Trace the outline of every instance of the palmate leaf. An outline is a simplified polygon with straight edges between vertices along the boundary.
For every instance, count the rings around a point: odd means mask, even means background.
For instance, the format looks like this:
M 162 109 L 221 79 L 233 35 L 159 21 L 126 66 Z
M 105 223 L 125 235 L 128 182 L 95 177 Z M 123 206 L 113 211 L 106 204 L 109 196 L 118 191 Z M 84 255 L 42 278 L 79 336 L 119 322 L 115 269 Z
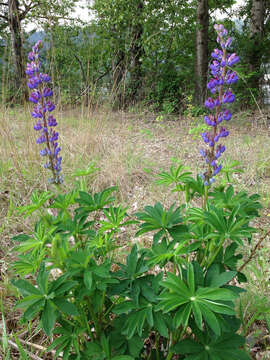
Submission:
M 171 229 L 182 222 L 182 219 L 180 213 L 180 208 L 176 208 L 174 211 L 175 203 L 170 207 L 168 211 L 164 210 L 162 205 L 158 202 L 153 206 L 147 206 L 144 208 L 144 212 L 138 213 L 135 214 L 139 220 L 144 221 L 144 223 L 139 226 L 140 230 L 136 233 L 136 237 L 148 232 L 155 230 L 161 230 L 163 231 Z
M 152 308 L 151 306 L 147 306 L 136 311 L 132 311 L 127 318 L 123 327 L 122 334 L 126 335 L 128 340 L 132 338 L 134 334 L 138 333 L 139 336 L 141 336 L 142 332 L 145 327 L 145 326 L 149 326 L 150 328 L 154 325 L 154 321 L 153 317 Z
M 133 220 L 126 220 L 124 219 L 128 216 L 126 212 L 128 208 L 122 208 L 121 206 L 117 207 L 110 206 L 108 209 L 104 209 L 103 212 L 106 219 L 107 220 L 103 220 L 100 222 L 102 226 L 99 230 L 99 232 L 103 232 L 108 230 L 115 231 L 120 231 L 120 227 L 123 227 L 129 225 L 138 223 L 137 221 Z
M 212 231 L 210 229 L 208 237 L 216 238 L 221 240 L 228 239 L 235 241 L 241 245 L 243 244 L 242 239 L 245 238 L 250 237 L 252 233 L 256 232 L 257 230 L 253 228 L 248 226 L 248 220 L 239 216 L 238 216 L 240 208 L 239 206 L 235 206 L 230 212 L 218 208 L 213 206 L 209 206 L 209 211 L 204 211 L 200 209 L 191 209 L 191 220 L 195 222 L 199 221 L 203 222 L 207 224 L 211 227 Z
M 31 199 L 32 203 L 28 205 L 22 206 L 18 208 L 19 213 L 25 214 L 25 217 L 27 217 L 31 215 L 34 212 L 39 209 L 50 199 L 55 195 L 51 192 L 42 192 L 40 195 L 37 190 L 32 193 Z
M 185 272 L 183 278 L 169 272 L 166 279 L 160 285 L 166 289 L 159 297 L 160 302 L 155 308 L 155 310 L 161 310 L 166 313 L 176 311 L 174 318 L 174 324 L 177 328 L 181 325 L 186 326 L 191 316 L 193 317 L 198 328 L 203 330 L 203 321 L 219 336 L 221 332 L 222 323 L 218 314 L 235 315 L 233 302 L 239 295 L 230 289 L 217 287 L 224 285 L 236 275 L 236 272 L 231 272 L 219 274 L 211 279 L 211 287 L 202 287 L 204 283 L 202 270 L 197 262 L 193 264 L 189 263 Z
M 178 184 L 182 182 L 182 183 L 188 180 L 192 179 L 190 175 L 193 173 L 189 172 L 180 172 L 185 169 L 185 165 L 180 165 L 176 168 L 175 166 L 171 166 L 170 171 L 168 172 L 163 171 L 163 172 L 157 175 L 159 179 L 155 182 L 160 185 L 164 185 L 168 186 L 172 184 Z
M 262 208 L 262 206 L 258 201 L 260 197 L 257 193 L 249 197 L 246 191 L 241 191 L 235 194 L 232 184 L 225 190 L 227 191 L 222 191 L 216 188 L 213 192 L 209 193 L 209 198 L 213 198 L 215 205 L 219 208 L 224 208 L 232 210 L 236 206 L 240 207 L 239 211 L 239 215 L 243 217 L 253 217 L 259 215 L 258 210 Z
M 177 343 L 173 346 L 171 350 L 175 353 L 181 355 L 185 355 L 185 359 L 194 360 L 248 360 L 250 359 L 248 355 L 245 351 L 241 349 L 245 343 L 245 339 L 239 335 L 230 333 L 228 334 L 223 334 L 215 340 L 209 336 L 204 337 L 200 336 L 201 342 L 197 342 L 192 339 L 186 339 Z
M 75 201 L 80 204 L 80 208 L 76 209 L 76 213 L 89 213 L 98 210 L 102 209 L 107 205 L 111 203 L 116 199 L 112 195 L 112 193 L 116 191 L 118 187 L 110 187 L 112 188 L 108 188 L 101 192 L 91 195 L 85 192 L 81 191 L 80 190 L 79 195 L 80 197 Z
M 65 194 L 59 194 L 54 200 L 53 204 L 50 205 L 50 208 L 54 208 L 62 210 L 64 210 L 69 209 L 67 208 L 75 203 L 75 199 L 78 195 L 78 192 L 76 191 L 72 191 L 72 192 Z

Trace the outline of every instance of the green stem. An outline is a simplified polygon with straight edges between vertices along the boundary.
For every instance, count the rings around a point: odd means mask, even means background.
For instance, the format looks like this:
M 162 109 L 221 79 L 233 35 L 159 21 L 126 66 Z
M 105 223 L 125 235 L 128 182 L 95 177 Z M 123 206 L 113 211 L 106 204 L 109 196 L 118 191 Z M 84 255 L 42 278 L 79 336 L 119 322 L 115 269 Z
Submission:
M 97 337 L 98 339 L 100 335 L 100 327 L 99 322 L 93 310 L 91 302 L 89 298 L 88 299 L 88 308 L 91 316 L 94 323 L 96 333 Z
M 173 352 L 169 352 L 167 357 L 166 360 L 171 360 L 174 354 Z
M 225 239 L 223 239 L 220 244 L 217 248 L 213 255 L 210 259 L 206 267 L 208 269 L 212 264 L 218 254 L 224 243 Z
M 204 189 L 203 205 L 203 208 L 206 209 L 206 206 L 208 198 L 208 186 L 205 186 Z
M 156 335 L 155 343 L 156 351 L 156 359 L 158 360 L 160 359 L 159 354 L 159 339 L 160 337 L 157 333 Z

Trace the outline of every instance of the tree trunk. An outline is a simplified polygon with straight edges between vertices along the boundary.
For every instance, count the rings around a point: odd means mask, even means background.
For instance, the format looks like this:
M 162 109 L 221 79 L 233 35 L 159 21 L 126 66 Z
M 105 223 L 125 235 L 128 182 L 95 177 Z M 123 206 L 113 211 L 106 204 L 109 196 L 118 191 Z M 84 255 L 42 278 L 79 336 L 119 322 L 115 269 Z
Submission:
M 131 55 L 132 68 L 130 70 L 130 77 L 131 75 L 130 83 L 131 89 L 130 100 L 134 102 L 138 99 L 141 91 L 143 75 L 142 66 L 142 58 L 144 54 L 143 41 L 142 43 L 143 29 L 142 19 L 143 7 L 144 5 L 142 0 L 138 0 L 137 13 L 133 15 L 137 16 L 137 23 L 134 27 L 132 32 L 133 36 L 130 55 Z
M 253 0 L 252 4 L 250 20 L 250 43 L 249 62 L 250 70 L 253 74 L 249 80 L 249 84 L 251 88 L 256 89 L 259 93 L 261 74 L 260 70 L 262 59 L 263 54 L 265 50 L 263 45 L 264 35 L 264 29 L 265 9 L 266 7 L 265 0 Z
M 118 109 L 124 107 L 125 103 L 125 75 L 126 71 L 125 60 L 125 54 L 123 50 L 119 49 L 113 60 L 112 68 L 113 72 L 112 96 L 113 109 Z
M 19 4 L 18 0 L 8 0 L 8 17 L 9 27 L 11 34 L 11 42 L 13 55 L 14 67 L 15 87 L 16 91 L 22 94 L 24 98 L 26 97 L 25 78 L 24 67 L 22 42 L 21 23 L 19 11 Z
M 198 105 L 202 105 L 206 99 L 207 91 L 207 83 L 208 61 L 208 31 L 209 21 L 208 0 L 198 0 L 197 13 L 197 20 L 196 43 L 196 61 L 195 76 L 196 74 L 195 83 L 195 100 Z

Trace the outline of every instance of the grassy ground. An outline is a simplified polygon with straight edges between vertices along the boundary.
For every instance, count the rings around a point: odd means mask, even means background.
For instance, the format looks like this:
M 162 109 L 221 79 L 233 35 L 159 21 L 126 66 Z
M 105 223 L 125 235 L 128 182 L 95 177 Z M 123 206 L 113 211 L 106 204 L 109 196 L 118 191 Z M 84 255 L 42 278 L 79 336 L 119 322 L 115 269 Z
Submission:
M 88 191 L 98 191 L 112 185 L 119 185 L 119 201 L 129 206 L 131 212 L 141 209 L 146 205 L 159 201 L 168 206 L 176 200 L 176 196 L 154 183 L 156 174 L 169 168 L 174 161 L 188 165 L 194 174 L 203 170 L 203 162 L 198 154 L 202 142 L 197 135 L 190 135 L 190 130 L 202 123 L 202 119 L 169 117 L 165 115 L 160 117 L 145 112 L 139 113 L 108 112 L 102 111 L 89 114 L 83 108 L 74 110 L 67 110 L 57 114 L 63 160 L 64 188 L 69 191 L 77 179 L 73 175 L 76 169 L 84 169 L 94 162 L 99 169 L 95 176 L 88 179 L 87 185 Z M 19 315 L 13 312 L 14 294 L 8 280 L 13 276 L 8 267 L 13 258 L 11 237 L 23 231 L 30 231 L 31 223 L 16 212 L 16 207 L 27 204 L 34 189 L 48 190 L 47 178 L 49 173 L 42 168 L 39 153 L 40 148 L 35 142 L 36 133 L 33 129 L 33 122 L 29 114 L 30 109 L 15 108 L 0 111 L 0 132 L 1 136 L 0 155 L 0 220 L 0 298 L 4 306 L 5 321 L 8 333 L 16 332 Z M 233 176 L 233 182 L 238 190 L 245 189 L 250 193 L 260 193 L 264 207 L 256 226 L 267 229 L 270 225 L 270 125 L 259 116 L 250 112 L 238 113 L 229 124 L 231 134 L 226 140 L 226 161 L 236 160 L 240 162 L 240 167 L 244 172 Z M 238 308 L 244 319 L 245 327 L 243 331 L 248 337 L 248 341 L 255 359 L 270 359 L 270 342 L 269 338 L 270 318 L 267 314 L 270 310 L 270 293 L 269 238 L 258 251 L 258 255 L 245 270 L 250 282 Z M 243 250 L 244 256 L 248 257 L 250 249 L 247 245 Z M 3 320 L 0 319 L 0 331 L 3 335 Z M 25 341 L 32 340 L 24 337 Z M 35 341 L 40 344 L 41 339 Z

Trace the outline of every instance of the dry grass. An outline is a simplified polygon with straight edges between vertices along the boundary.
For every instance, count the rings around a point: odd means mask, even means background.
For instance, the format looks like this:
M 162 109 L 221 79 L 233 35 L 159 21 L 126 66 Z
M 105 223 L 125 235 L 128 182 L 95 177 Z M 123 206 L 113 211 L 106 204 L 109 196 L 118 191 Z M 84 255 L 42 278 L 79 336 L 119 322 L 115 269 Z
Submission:
M 89 114 L 82 109 L 67 110 L 57 114 L 63 160 L 64 190 L 70 190 L 76 179 L 72 175 L 77 168 L 85 169 L 93 160 L 99 168 L 97 176 L 88 179 L 87 186 L 89 191 L 95 192 L 112 185 L 119 185 L 119 201 L 130 206 L 131 212 L 140 209 L 159 200 L 167 206 L 177 200 L 175 195 L 155 184 L 155 175 L 162 170 L 168 169 L 173 161 L 178 161 L 190 167 L 194 174 L 202 170 L 203 163 L 197 152 L 202 144 L 200 139 L 194 140 L 189 134 L 189 129 L 201 120 L 179 118 L 169 119 L 164 116 L 163 121 L 157 121 L 153 114 L 143 113 L 139 114 L 118 112 L 100 111 Z M 8 287 L 7 265 L 11 258 L 11 237 L 19 232 L 30 228 L 31 224 L 16 213 L 16 207 L 28 203 L 33 190 L 38 189 L 42 191 L 48 189 L 48 171 L 42 168 L 39 153 L 40 148 L 35 142 L 36 133 L 32 128 L 33 122 L 30 116 L 30 108 L 14 108 L 1 111 L 0 122 L 1 145 L 0 150 L 0 204 L 0 238 L 0 273 L 1 277 L 0 288 L 0 296 L 7 298 L 12 290 Z M 265 123 L 259 124 L 248 113 L 241 113 L 229 123 L 231 134 L 226 140 L 226 158 L 241 161 L 244 173 L 233 177 L 237 190 L 246 189 L 251 193 L 258 192 L 262 197 L 263 204 L 265 205 L 259 225 L 269 228 L 270 198 L 270 129 Z

